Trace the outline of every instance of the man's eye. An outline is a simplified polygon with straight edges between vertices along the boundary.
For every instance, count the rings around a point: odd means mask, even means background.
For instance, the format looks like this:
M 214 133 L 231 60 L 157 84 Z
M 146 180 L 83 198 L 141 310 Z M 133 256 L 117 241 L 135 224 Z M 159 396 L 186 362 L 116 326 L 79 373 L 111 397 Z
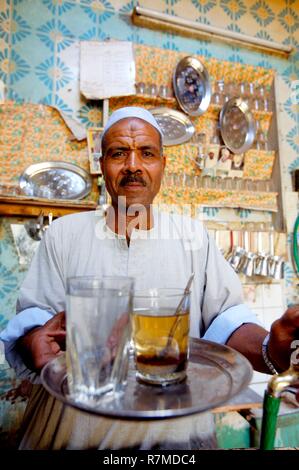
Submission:
M 111 156 L 114 158 L 118 158 L 126 156 L 124 155 L 126 154 L 122 151 L 115 151 L 117 152 L 113 152 Z
M 143 156 L 147 158 L 154 157 L 154 154 L 152 152 L 148 151 L 143 151 Z

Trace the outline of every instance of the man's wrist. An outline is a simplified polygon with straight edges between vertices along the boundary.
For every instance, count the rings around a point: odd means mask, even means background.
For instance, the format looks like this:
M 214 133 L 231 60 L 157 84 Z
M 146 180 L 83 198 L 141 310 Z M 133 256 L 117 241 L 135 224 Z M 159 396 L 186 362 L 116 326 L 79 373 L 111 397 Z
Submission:
M 36 371 L 33 364 L 32 355 L 32 344 L 35 332 L 36 332 L 44 327 L 41 326 L 36 326 L 38 327 L 33 327 L 33 328 L 26 332 L 26 334 L 22 336 L 17 340 L 16 345 L 16 349 L 17 351 L 20 355 L 24 363 L 28 369 Z
M 268 333 L 264 339 L 262 345 L 262 353 L 263 359 L 268 369 L 273 375 L 278 374 L 278 372 L 270 357 L 269 358 L 268 345 L 270 337 L 270 333 Z

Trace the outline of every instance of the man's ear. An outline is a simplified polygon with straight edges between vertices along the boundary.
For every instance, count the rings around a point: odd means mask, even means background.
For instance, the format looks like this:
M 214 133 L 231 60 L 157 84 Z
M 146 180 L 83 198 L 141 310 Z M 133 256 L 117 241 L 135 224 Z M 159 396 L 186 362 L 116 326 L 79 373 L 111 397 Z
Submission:
M 165 170 L 166 164 L 166 157 L 163 155 L 162 159 L 163 157 L 163 172 Z
M 104 174 L 104 158 L 102 155 L 100 158 L 100 165 L 102 174 Z

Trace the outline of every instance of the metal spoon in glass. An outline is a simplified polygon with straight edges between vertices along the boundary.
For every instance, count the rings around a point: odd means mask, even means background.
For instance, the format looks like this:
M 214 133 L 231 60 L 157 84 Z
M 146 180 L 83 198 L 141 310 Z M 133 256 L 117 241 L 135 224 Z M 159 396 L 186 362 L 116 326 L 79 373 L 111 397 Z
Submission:
M 194 271 L 190 277 L 185 288 L 183 296 L 181 300 L 176 309 L 175 314 L 176 318 L 170 330 L 167 341 L 166 346 L 160 351 L 159 355 L 160 357 L 164 357 L 168 355 L 171 347 L 175 331 L 179 323 L 180 319 L 181 318 L 180 313 L 184 305 L 184 304 L 186 297 L 190 292 L 190 288 L 195 275 Z

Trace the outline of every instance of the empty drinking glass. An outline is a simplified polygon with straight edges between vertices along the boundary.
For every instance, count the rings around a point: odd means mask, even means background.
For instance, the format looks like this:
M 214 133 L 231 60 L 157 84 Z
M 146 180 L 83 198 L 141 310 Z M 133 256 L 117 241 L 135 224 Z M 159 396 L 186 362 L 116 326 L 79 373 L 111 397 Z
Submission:
M 67 340 L 66 354 L 67 360 L 67 371 L 69 392 L 72 398 L 77 401 L 93 403 L 108 392 L 110 396 L 121 390 L 125 383 L 128 364 L 130 333 L 130 316 L 134 282 L 134 278 L 120 277 L 105 277 L 99 278 L 92 276 L 72 277 L 67 279 L 67 306 L 66 310 Z

